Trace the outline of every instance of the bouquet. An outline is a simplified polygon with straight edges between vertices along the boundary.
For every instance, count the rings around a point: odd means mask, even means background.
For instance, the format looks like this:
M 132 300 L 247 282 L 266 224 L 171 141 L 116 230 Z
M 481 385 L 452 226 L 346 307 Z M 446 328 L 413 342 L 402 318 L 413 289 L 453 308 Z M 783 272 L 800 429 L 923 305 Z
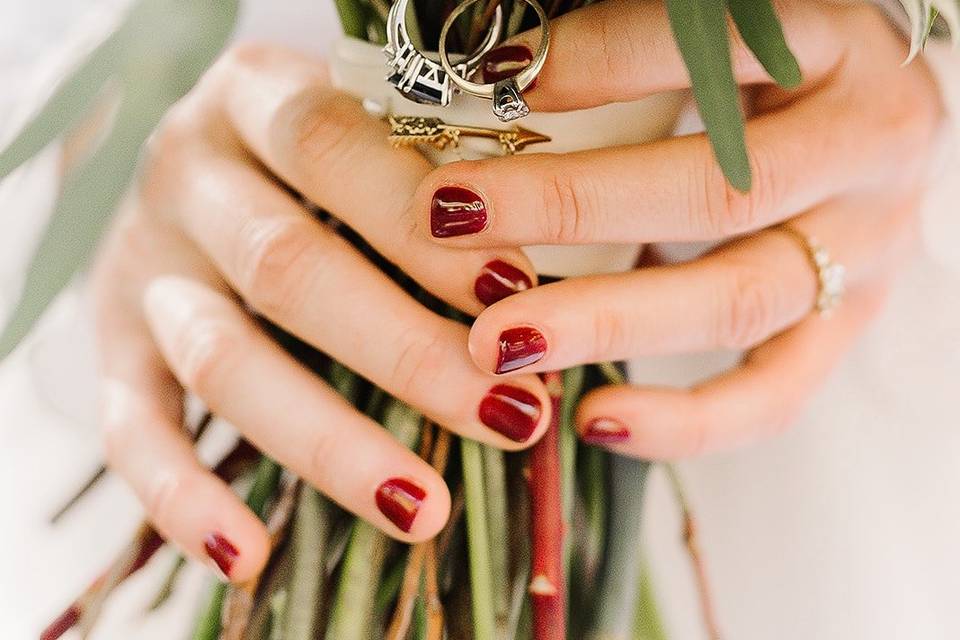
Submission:
M 451 519 L 437 539 L 412 546 L 401 545 L 345 512 L 242 440 L 216 467 L 216 474 L 246 491 L 248 505 L 266 522 L 273 539 L 271 559 L 261 577 L 242 585 L 215 584 L 199 616 L 194 639 L 281 638 L 285 640 L 389 638 L 463 639 L 666 638 L 639 543 L 644 484 L 651 465 L 579 444 L 572 416 L 580 396 L 599 385 L 625 382 L 624 366 L 609 362 L 544 375 L 554 407 L 551 429 L 528 453 L 511 454 L 452 436 L 343 366 L 264 320 L 264 327 L 295 356 L 444 475 L 454 497 Z M 190 89 L 223 46 L 235 21 L 239 0 L 139 0 L 121 22 L 64 82 L 0 155 L 0 179 L 78 124 L 76 119 L 107 99 L 117 109 L 106 134 L 69 178 L 29 271 L 24 295 L 0 338 L 0 358 L 12 351 L 53 298 L 88 259 L 135 171 L 140 147 L 166 110 Z M 666 0 L 675 37 L 691 75 L 694 95 L 718 160 L 732 186 L 745 191 L 751 184 L 738 91 L 731 67 L 728 19 L 774 80 L 787 87 L 800 83 L 800 73 L 769 0 Z M 164 540 L 145 522 L 117 561 L 51 624 L 41 637 L 54 640 L 76 625 L 90 629 L 110 591 L 148 562 Z M 504 12 L 508 37 L 534 25 L 522 0 L 488 0 L 459 23 L 454 38 L 464 50 L 483 33 L 498 6 Z M 347 36 L 383 44 L 389 7 L 384 0 L 335 0 Z M 952 0 L 902 0 L 912 24 L 913 56 L 937 25 L 939 16 L 956 28 L 960 11 Z M 329 214 L 317 210 L 317 221 L 337 229 L 422 303 L 442 314 L 470 322 L 419 288 Z M 713 637 L 719 636 L 697 550 L 694 524 L 674 470 L 666 467 L 686 522 L 686 538 L 700 586 L 705 623 Z M 452 9 L 448 2 L 418 1 L 413 23 L 421 46 L 429 50 L 437 41 L 443 17 Z M 164 604 L 185 561 L 179 559 L 158 591 L 155 606 Z M 551 0 L 545 8 L 551 17 L 579 8 L 583 0 Z M 193 430 L 199 440 L 213 416 L 207 415 Z

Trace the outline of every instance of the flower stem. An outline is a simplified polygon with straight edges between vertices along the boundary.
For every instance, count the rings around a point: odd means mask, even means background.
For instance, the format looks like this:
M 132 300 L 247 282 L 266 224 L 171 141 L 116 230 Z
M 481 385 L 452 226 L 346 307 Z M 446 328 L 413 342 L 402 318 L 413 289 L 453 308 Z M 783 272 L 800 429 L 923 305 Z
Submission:
M 561 488 L 561 468 L 559 446 L 559 427 L 563 388 L 562 377 L 559 372 L 551 372 L 543 375 L 552 403 L 553 412 L 551 423 L 544 436 L 531 448 L 530 457 L 531 527 L 532 537 L 532 576 L 529 590 L 533 606 L 533 627 L 535 640 L 564 640 L 566 636 L 566 601 L 563 571 L 564 537 L 564 527 Z
M 487 512 L 491 558 L 491 569 L 496 617 L 498 628 L 502 629 L 506 621 L 509 607 L 509 575 L 508 512 L 506 482 L 506 469 L 503 451 L 489 446 L 483 446 L 481 450 L 483 456 Z
M 367 522 L 358 520 L 354 523 L 348 548 L 342 565 L 338 589 L 332 606 L 326 637 L 342 640 L 364 640 L 374 634 L 371 625 L 378 588 L 391 541 L 385 534 Z M 390 400 L 382 419 L 384 426 L 400 443 L 409 448 L 415 447 L 423 424 L 422 416 L 406 405 L 396 400 Z
M 612 455 L 611 465 L 610 523 L 607 550 L 597 603 L 596 617 L 586 637 L 590 640 L 624 640 L 631 639 L 639 585 L 642 513 L 645 482 L 650 466 L 648 462 Z
M 311 640 L 316 634 L 318 603 L 322 602 L 324 582 L 323 560 L 330 527 L 329 508 L 326 499 L 311 487 L 303 487 L 300 494 L 293 526 L 292 544 L 293 566 L 283 610 L 281 637 L 287 640 Z
M 484 488 L 482 445 L 473 440 L 461 439 L 461 453 L 465 491 L 468 547 L 472 604 L 474 638 L 481 640 L 496 638 L 495 611 L 493 601 L 493 583 L 490 567 L 491 560 L 487 511 Z
M 561 474 L 561 488 L 564 530 L 570 532 L 576 493 L 576 472 L 578 437 L 574 417 L 575 411 L 581 397 L 585 374 L 585 367 L 576 367 L 563 372 L 563 388 L 559 426 L 559 450 Z M 570 569 L 573 549 L 572 538 L 567 537 L 564 550 L 564 570 L 565 582 L 569 585 Z

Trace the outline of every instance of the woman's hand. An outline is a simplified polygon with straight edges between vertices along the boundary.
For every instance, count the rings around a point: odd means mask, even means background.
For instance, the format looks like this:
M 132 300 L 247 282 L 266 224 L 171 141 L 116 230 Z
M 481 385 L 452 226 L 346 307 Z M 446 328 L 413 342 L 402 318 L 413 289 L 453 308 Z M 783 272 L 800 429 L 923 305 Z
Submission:
M 255 575 L 267 559 L 269 543 L 265 528 L 224 483 L 200 465 L 182 426 L 184 388 L 194 392 L 216 413 L 237 426 L 243 436 L 337 502 L 396 538 L 414 542 L 434 536 L 447 520 L 450 497 L 441 476 L 354 408 L 267 337 L 247 311 L 249 307 L 460 435 L 506 449 L 520 449 L 537 440 L 549 422 L 550 405 L 543 383 L 532 373 L 505 382 L 476 368 L 467 351 L 468 328 L 423 308 L 329 227 L 318 222 L 291 190 L 325 208 L 434 294 L 471 315 L 502 296 L 533 285 L 536 275 L 519 249 L 448 249 L 416 234 L 409 201 L 432 167 L 415 151 L 390 148 L 385 125 L 367 116 L 358 103 L 332 90 L 323 64 L 286 51 L 246 45 L 226 55 L 188 97 L 170 113 L 151 142 L 143 178 L 102 251 L 95 277 L 104 390 L 103 409 L 109 462 L 132 486 L 162 534 L 192 555 L 216 563 L 230 578 L 241 582 Z
M 942 114 L 938 90 L 922 61 L 902 67 L 907 45 L 876 9 L 862 2 L 846 6 L 798 0 L 779 7 L 788 40 L 804 72 L 803 86 L 789 91 L 776 87 L 741 42 L 733 54 L 737 79 L 750 90 L 752 114 L 746 128 L 754 180 L 750 193 L 740 193 L 727 184 L 703 134 L 647 144 L 561 155 L 538 155 L 451 164 L 437 169 L 420 187 L 416 201 L 423 235 L 443 246 L 470 249 L 536 244 L 729 240 L 725 245 L 688 264 L 641 269 L 631 273 L 571 279 L 507 298 L 479 315 L 468 342 L 473 359 L 484 371 L 526 373 L 561 369 L 582 363 L 668 353 L 725 349 L 748 349 L 741 367 L 687 390 L 624 386 L 599 389 L 583 401 L 577 418 L 584 438 L 622 453 L 654 458 L 694 455 L 745 443 L 787 425 L 879 308 L 885 289 L 916 239 L 918 204 Z M 551 53 L 535 88 L 526 95 L 532 110 L 560 111 L 640 98 L 651 93 L 688 87 L 689 81 L 662 2 L 607 0 L 555 20 Z M 847 270 L 848 296 L 831 320 L 811 315 L 818 282 L 802 243 L 772 226 L 787 220 L 794 230 L 817 238 Z M 468 234 L 438 233 L 446 214 L 437 202 L 451 185 L 469 189 L 484 211 Z M 530 58 L 522 46 L 492 55 L 499 65 L 514 68 Z

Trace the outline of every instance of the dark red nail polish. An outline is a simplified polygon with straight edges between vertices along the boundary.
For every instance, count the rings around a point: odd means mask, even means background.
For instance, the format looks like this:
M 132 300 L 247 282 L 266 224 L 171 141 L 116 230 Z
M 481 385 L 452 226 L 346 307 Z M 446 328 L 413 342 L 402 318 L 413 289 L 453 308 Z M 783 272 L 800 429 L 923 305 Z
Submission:
M 234 564 L 239 556 L 239 552 L 235 546 L 219 533 L 212 533 L 207 536 L 204 541 L 204 548 L 207 554 L 214 562 L 224 575 L 229 577 Z
M 608 444 L 624 442 L 630 438 L 630 433 L 626 426 L 618 421 L 608 418 L 597 418 L 588 423 L 582 437 L 583 441 L 589 444 Z
M 481 64 L 481 70 L 484 83 L 494 83 L 515 76 L 532 62 L 533 56 L 531 49 L 525 45 L 506 45 L 494 49 L 485 55 Z
M 475 282 L 474 291 L 476 296 L 484 305 L 489 306 L 511 295 L 532 288 L 532 281 L 523 271 L 501 260 L 495 260 L 486 264 Z
M 506 385 L 498 385 L 491 389 L 481 402 L 479 409 L 480 420 L 490 428 L 516 442 L 525 442 L 535 430 L 541 415 L 541 403 L 535 395 L 523 389 Z
M 391 478 L 379 486 L 376 493 L 376 503 L 381 512 L 403 532 L 409 532 L 412 526 L 421 504 L 426 496 L 426 492 L 420 487 L 411 481 L 401 478 Z
M 501 374 L 511 372 L 537 362 L 543 358 L 547 349 L 547 344 L 543 335 L 537 330 L 531 327 L 518 327 L 502 332 L 499 338 L 499 349 L 496 373 Z
M 433 198 L 431 208 L 431 231 L 434 237 L 440 238 L 453 237 L 481 232 L 487 225 L 487 210 L 484 201 L 478 194 L 467 188 L 452 186 L 445 186 L 436 191 Z

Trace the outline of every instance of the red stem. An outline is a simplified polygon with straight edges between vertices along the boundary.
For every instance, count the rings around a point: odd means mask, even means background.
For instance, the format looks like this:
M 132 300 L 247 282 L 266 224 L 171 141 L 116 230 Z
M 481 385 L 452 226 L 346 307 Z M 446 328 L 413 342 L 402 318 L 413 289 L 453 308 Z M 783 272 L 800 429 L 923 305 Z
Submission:
M 530 479 L 532 550 L 532 577 L 530 587 L 533 615 L 533 636 L 535 640 L 564 640 L 566 633 L 565 605 L 566 601 L 563 567 L 563 554 L 565 530 L 563 519 L 559 446 L 559 424 L 562 393 L 562 378 L 560 372 L 551 372 L 543 375 L 550 396 L 553 411 L 550 425 L 542 439 L 532 447 L 530 454 Z

